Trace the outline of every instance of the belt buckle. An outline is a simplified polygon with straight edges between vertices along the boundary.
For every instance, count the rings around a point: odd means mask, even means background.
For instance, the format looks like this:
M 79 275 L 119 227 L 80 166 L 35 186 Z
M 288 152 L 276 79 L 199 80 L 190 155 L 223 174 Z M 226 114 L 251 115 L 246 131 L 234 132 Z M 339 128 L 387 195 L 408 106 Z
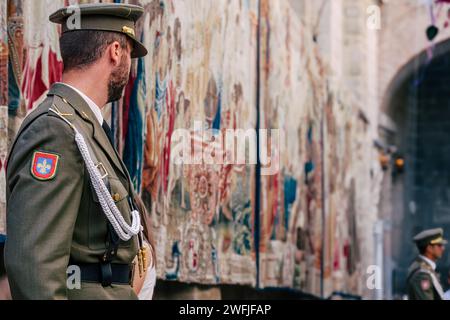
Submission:
M 102 180 L 106 178 L 109 175 L 106 169 L 102 163 L 100 162 L 94 167 L 96 167 L 100 174 L 102 174 L 102 171 L 99 169 L 102 169 L 104 173 L 102 177 L 101 178 Z

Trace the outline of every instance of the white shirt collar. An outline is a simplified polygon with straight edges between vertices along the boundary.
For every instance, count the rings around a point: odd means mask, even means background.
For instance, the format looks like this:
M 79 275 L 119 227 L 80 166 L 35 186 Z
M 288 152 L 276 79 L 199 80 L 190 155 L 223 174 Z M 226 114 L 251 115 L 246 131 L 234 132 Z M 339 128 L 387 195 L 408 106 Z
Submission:
M 436 263 L 428 258 L 422 255 L 419 255 L 421 259 L 422 259 L 427 263 L 434 269 L 432 270 L 436 270 Z
M 72 86 L 65 83 L 61 83 L 63 84 L 74 90 L 84 99 L 91 109 L 101 126 L 103 125 L 104 120 L 102 115 L 101 110 L 95 102 L 94 102 L 86 95 L 78 89 Z

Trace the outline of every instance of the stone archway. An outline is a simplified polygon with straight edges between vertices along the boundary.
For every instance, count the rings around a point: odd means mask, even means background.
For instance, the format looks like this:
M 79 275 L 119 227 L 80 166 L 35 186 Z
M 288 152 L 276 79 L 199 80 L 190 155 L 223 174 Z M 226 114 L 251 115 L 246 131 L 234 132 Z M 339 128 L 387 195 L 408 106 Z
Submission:
M 382 111 L 385 116 L 385 121 L 380 121 L 379 135 L 384 145 L 393 146 L 405 157 L 405 171 L 401 174 L 396 174 L 395 169 L 386 172 L 380 209 L 385 218 L 391 223 L 385 242 L 388 264 L 385 269 L 388 273 L 386 286 L 393 293 L 394 297 L 403 293 L 407 267 L 417 253 L 411 239 L 416 232 L 428 227 L 444 227 L 447 236 L 450 232 L 450 85 L 450 39 L 436 45 L 433 60 L 428 59 L 426 50 L 416 56 L 400 69 L 388 87 L 382 107 Z M 446 274 L 450 263 L 450 256 L 446 253 L 440 264 L 442 274 Z

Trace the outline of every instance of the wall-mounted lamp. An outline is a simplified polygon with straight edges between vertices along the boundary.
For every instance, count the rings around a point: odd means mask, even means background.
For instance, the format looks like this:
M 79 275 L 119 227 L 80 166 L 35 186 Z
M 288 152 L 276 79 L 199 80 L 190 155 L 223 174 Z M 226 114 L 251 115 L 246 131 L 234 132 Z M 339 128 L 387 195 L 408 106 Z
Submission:
M 395 168 L 397 173 L 402 173 L 404 172 L 405 164 L 405 160 L 402 156 L 398 155 L 395 159 Z

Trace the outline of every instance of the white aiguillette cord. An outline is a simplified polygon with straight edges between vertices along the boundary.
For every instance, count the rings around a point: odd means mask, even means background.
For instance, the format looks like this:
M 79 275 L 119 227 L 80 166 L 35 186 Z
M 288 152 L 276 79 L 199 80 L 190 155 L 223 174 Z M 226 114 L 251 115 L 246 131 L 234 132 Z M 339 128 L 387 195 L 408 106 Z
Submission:
M 82 134 L 76 129 L 74 125 L 70 122 L 60 113 L 51 108 L 49 110 L 57 115 L 68 124 L 75 132 L 75 140 L 79 150 L 84 160 L 90 176 L 92 184 L 97 195 L 103 211 L 109 221 L 121 240 L 128 241 L 134 236 L 138 235 L 142 230 L 140 215 L 136 209 L 131 212 L 131 219 L 132 223 L 131 226 L 127 224 L 115 203 L 109 191 L 104 182 L 98 169 L 95 165 L 92 159 L 86 142 Z

